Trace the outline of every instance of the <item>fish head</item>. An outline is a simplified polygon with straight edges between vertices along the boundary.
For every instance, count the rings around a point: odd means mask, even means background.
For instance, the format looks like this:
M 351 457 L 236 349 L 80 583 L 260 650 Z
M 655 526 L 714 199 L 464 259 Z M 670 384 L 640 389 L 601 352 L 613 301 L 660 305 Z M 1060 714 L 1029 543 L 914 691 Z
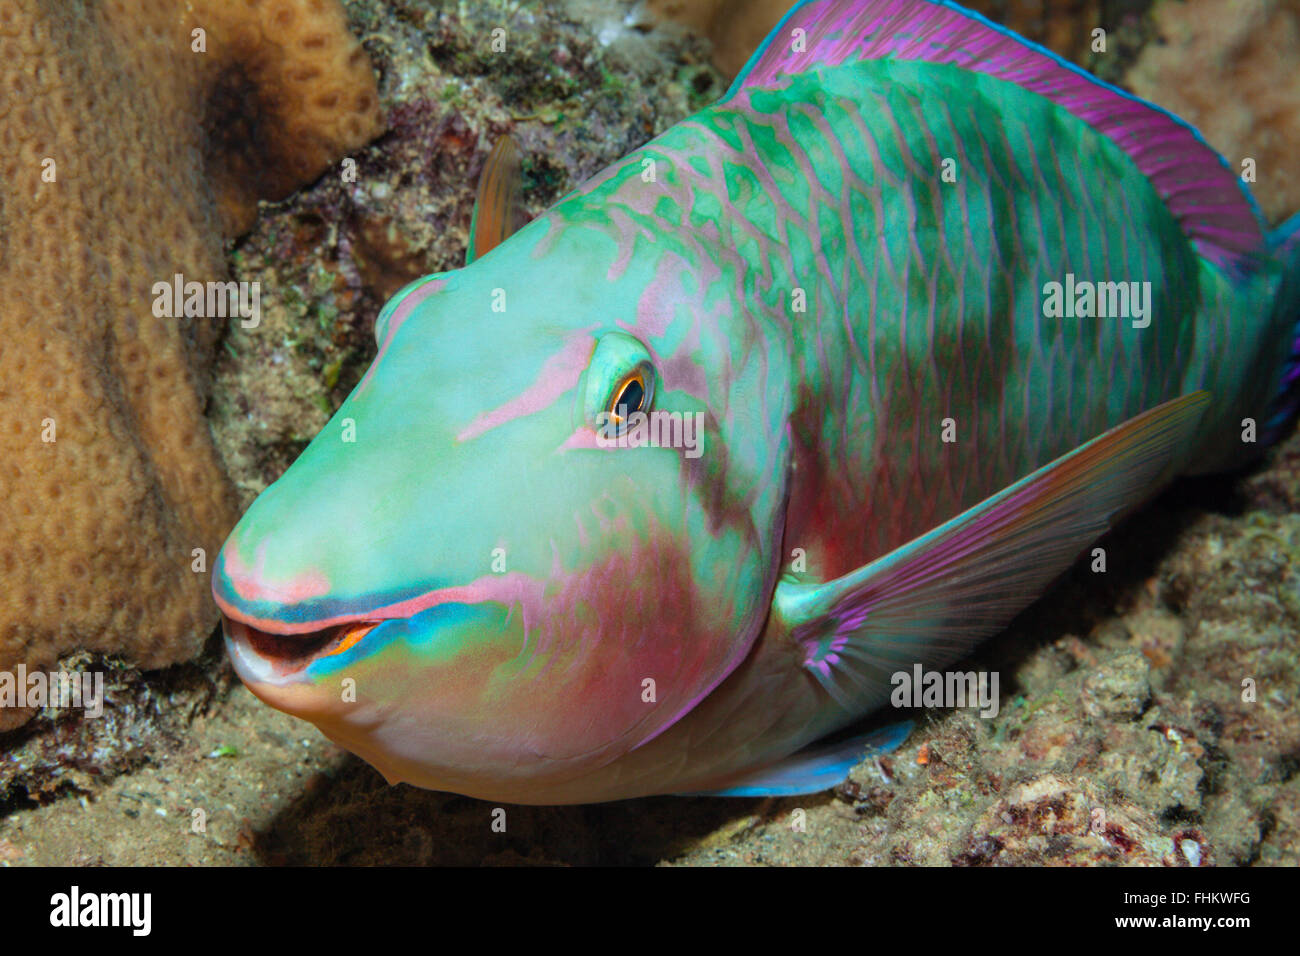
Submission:
M 378 767 L 390 779 L 477 796 L 525 801 L 551 783 L 598 773 L 683 718 L 740 663 L 763 626 L 775 582 L 784 497 L 784 424 L 759 414 L 782 391 L 758 373 L 767 366 L 752 346 L 743 359 L 728 358 L 738 343 L 723 327 L 702 335 L 706 290 L 661 256 L 630 256 L 607 228 L 577 228 L 543 217 L 465 269 L 424 277 L 395 295 L 376 321 L 377 357 L 336 414 L 283 476 L 259 496 L 232 532 L 215 563 L 213 581 L 232 662 L 246 685 L 268 704 L 316 723 L 328 736 Z

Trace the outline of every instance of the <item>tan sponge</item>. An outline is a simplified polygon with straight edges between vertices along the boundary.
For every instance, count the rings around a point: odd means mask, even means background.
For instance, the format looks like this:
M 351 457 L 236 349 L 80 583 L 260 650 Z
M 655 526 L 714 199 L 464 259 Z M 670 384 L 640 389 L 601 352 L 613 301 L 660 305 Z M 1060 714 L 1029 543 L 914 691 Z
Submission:
M 47 666 L 78 647 L 115 653 L 144 668 L 160 666 L 193 657 L 217 622 L 207 570 L 236 516 L 236 504 L 204 416 L 208 375 L 217 339 L 233 318 L 157 315 L 155 285 L 181 274 L 187 282 L 228 280 L 221 241 L 251 225 L 259 198 L 279 199 L 382 130 L 375 76 L 335 0 L 7 0 L 0 8 L 0 494 L 0 671 Z M 20 723 L 28 714 L 0 709 L 0 730 Z

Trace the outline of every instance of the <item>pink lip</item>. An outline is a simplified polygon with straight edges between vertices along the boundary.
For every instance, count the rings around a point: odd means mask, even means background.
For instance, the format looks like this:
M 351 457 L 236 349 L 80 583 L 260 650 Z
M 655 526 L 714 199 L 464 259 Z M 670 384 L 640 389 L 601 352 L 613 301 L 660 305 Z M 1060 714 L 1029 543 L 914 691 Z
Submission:
M 348 624 L 377 623 L 385 620 L 411 617 L 433 606 L 446 603 L 477 604 L 490 602 L 509 607 L 521 604 L 526 613 L 541 607 L 543 583 L 519 571 L 483 576 L 467 584 L 435 589 L 400 602 L 363 611 L 304 622 L 288 622 L 271 618 L 259 618 L 242 611 L 214 592 L 214 599 L 228 621 L 239 622 L 256 631 L 274 636 L 307 635 Z

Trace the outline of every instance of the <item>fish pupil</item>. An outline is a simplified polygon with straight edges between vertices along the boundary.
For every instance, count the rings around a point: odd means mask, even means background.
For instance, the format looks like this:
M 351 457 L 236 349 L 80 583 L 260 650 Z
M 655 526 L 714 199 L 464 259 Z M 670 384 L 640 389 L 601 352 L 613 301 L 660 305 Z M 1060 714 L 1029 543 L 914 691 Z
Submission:
M 615 404 L 617 414 L 624 421 L 630 413 L 641 410 L 641 406 L 644 399 L 644 387 L 638 379 L 632 379 L 623 388 Z

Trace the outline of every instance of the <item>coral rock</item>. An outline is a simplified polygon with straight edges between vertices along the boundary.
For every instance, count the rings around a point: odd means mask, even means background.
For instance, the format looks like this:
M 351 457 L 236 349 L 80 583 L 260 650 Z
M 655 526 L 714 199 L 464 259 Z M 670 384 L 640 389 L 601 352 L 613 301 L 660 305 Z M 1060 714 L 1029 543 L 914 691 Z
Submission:
M 678 23 L 709 38 L 713 46 L 713 62 L 720 72 L 734 76 L 792 5 L 795 0 L 647 0 L 646 11 L 653 17 Z M 965 0 L 963 4 L 1068 57 L 1079 58 L 1086 51 L 1090 27 L 1098 24 L 1100 0 Z
M 1300 209 L 1300 189 L 1293 174 L 1295 153 L 1300 146 L 1300 100 L 1296 95 L 1296 51 L 1300 43 L 1300 7 L 1290 0 L 1207 0 L 1194 4 L 1165 2 L 1155 5 L 1152 16 L 1163 42 L 1148 45 L 1126 79 L 1136 93 L 1154 100 L 1200 129 L 1210 144 L 1222 152 L 1238 170 L 1245 159 L 1253 159 L 1258 187 L 1252 187 L 1267 215 L 1276 221 Z
M 259 198 L 278 199 L 321 174 L 338 156 L 369 141 L 382 130 L 375 77 L 366 53 L 349 33 L 343 11 L 334 0 L 211 0 L 197 7 L 191 23 L 206 30 L 210 41 L 205 86 L 204 147 L 208 174 L 215 184 L 223 226 L 230 235 L 250 228 Z
M 648 0 L 647 11 L 655 17 L 676 22 L 708 37 L 713 46 L 713 62 L 720 72 L 730 76 L 738 72 L 752 53 L 793 4 L 793 0 Z
M 957 863 L 981 865 L 1094 865 L 1112 863 L 1131 865 L 1189 865 L 1188 856 L 1195 858 L 1195 865 L 1211 861 L 1202 836 L 1192 831 L 1172 838 L 1161 833 L 1157 820 L 1135 806 L 1094 792 L 1091 787 L 1048 773 L 1010 788 L 1005 797 L 993 804 L 974 824 Z
M 1116 652 L 1103 666 L 1091 670 L 1083 680 L 1081 690 L 1081 700 L 1084 713 L 1092 719 L 1127 721 L 1136 719 L 1144 710 L 1151 695 L 1149 662 L 1141 652 L 1134 648 Z
M 188 282 L 227 279 L 220 234 L 247 226 L 258 198 L 278 198 L 380 130 L 374 75 L 333 0 L 205 0 L 179 7 L 170 0 L 17 0 L 0 6 L 0 431 L 6 449 L 0 475 L 0 669 L 45 667 L 76 647 L 116 653 L 147 669 L 191 657 L 218 619 L 194 549 L 212 559 L 235 516 L 235 501 L 203 416 L 208 365 L 227 318 L 159 318 L 154 311 L 154 285 L 181 273 Z M 2 711 L 0 730 L 29 715 Z

